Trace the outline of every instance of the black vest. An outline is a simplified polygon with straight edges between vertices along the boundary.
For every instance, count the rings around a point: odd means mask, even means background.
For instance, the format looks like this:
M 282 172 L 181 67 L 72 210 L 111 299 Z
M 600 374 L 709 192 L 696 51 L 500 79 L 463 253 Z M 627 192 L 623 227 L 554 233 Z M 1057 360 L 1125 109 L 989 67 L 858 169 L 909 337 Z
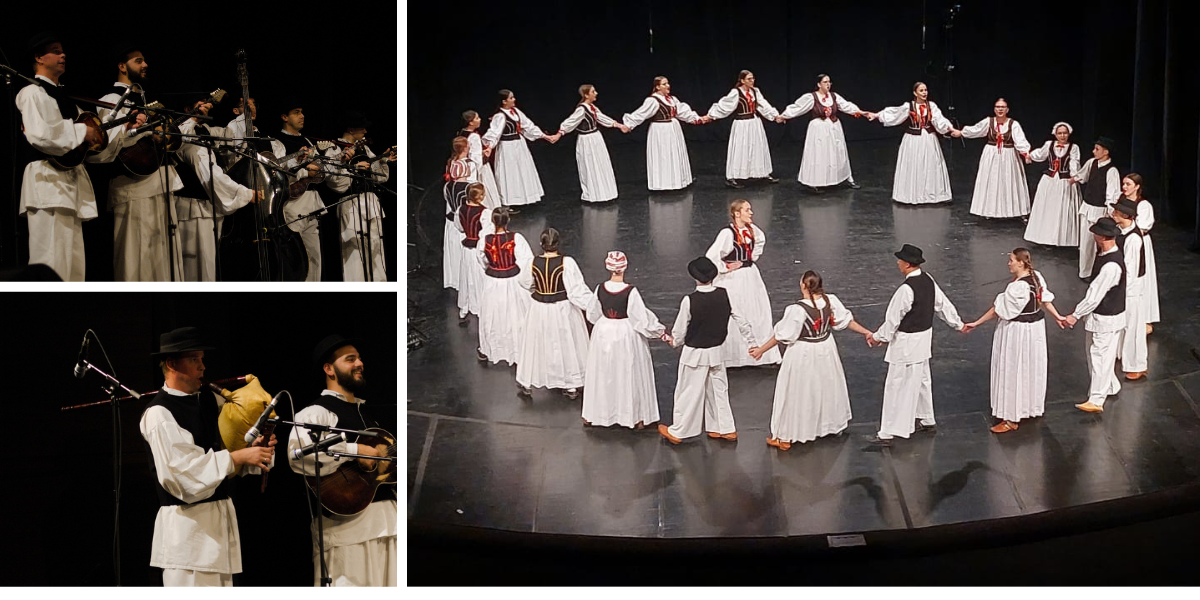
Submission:
M 520 130 L 520 124 L 519 120 L 514 120 L 508 111 L 502 109 L 500 112 L 504 115 L 505 119 L 504 129 L 502 131 L 500 138 L 501 141 L 511 141 L 521 139 Z
M 179 426 L 191 433 L 195 445 L 207 451 L 218 451 L 224 449 L 218 426 L 218 417 L 220 413 L 215 397 L 211 392 L 203 391 L 198 395 L 184 396 L 175 396 L 161 390 L 146 404 L 146 409 L 156 406 L 162 406 L 170 412 Z M 159 482 L 150 446 L 147 442 L 145 446 L 150 459 L 149 463 L 160 506 L 174 506 L 187 504 L 165 490 Z M 192 503 L 194 505 L 228 498 L 233 487 L 230 478 L 226 478 L 208 498 Z
M 1099 161 L 1093 160 L 1090 168 L 1087 182 L 1083 185 L 1082 195 L 1085 203 L 1092 206 L 1099 207 L 1106 207 L 1107 172 L 1115 166 L 1111 161 L 1106 165 L 1102 167 L 1097 166 Z
M 624 289 L 615 293 L 608 291 L 603 283 L 598 286 L 596 296 L 601 306 L 604 317 L 611 319 L 624 319 L 628 318 L 628 307 L 629 297 L 633 288 L 632 286 L 628 286 Z
M 593 113 L 594 107 L 586 104 L 582 104 L 583 109 L 583 119 L 575 130 L 581 135 L 591 134 L 599 132 L 599 128 L 598 117 Z
M 751 238 L 749 242 L 744 241 L 741 234 L 733 224 L 729 224 L 729 228 L 733 234 L 733 250 L 721 259 L 725 262 L 742 262 L 744 267 L 752 266 L 753 262 L 753 250 L 755 245 L 754 238 L 754 230 L 752 226 L 746 228 Z
M 908 285 L 912 289 L 914 296 L 912 307 L 901 320 L 898 330 L 907 333 L 916 333 L 931 329 L 934 314 L 935 284 L 932 278 L 923 271 L 920 275 L 906 278 L 904 285 Z
M 564 256 L 548 257 L 536 257 L 532 263 L 532 273 L 534 284 L 534 289 L 531 294 L 533 300 L 543 303 L 554 303 L 568 300 L 564 279 Z
M 826 116 L 825 111 L 825 107 L 821 104 L 818 93 L 816 91 L 812 92 L 814 105 L 812 113 L 813 118 L 820 119 L 827 119 L 833 122 L 838 122 L 838 109 L 836 97 L 831 91 L 830 96 L 834 103 L 830 107 L 830 114 Z
M 1109 316 L 1123 314 L 1126 308 L 1126 275 L 1123 253 L 1119 244 L 1116 251 L 1102 255 L 1098 255 L 1095 259 L 1091 275 L 1093 279 L 1098 275 L 1105 264 L 1114 263 L 1120 268 L 1120 279 L 1106 294 L 1093 312 L 1096 314 Z
M 180 153 L 173 153 L 171 157 L 171 162 L 174 166 L 184 187 L 173 194 L 177 196 L 203 200 L 209 200 L 208 188 L 203 184 L 191 162 L 183 158 Z M 195 133 L 208 136 L 207 130 L 197 126 Z M 214 156 L 213 165 L 214 175 L 217 167 Z M 202 163 L 203 168 L 208 168 L 207 164 Z
M 371 427 L 379 427 L 378 423 L 368 415 L 360 415 L 360 406 L 329 395 L 321 395 L 313 404 L 327 409 L 337 417 L 337 422 L 333 426 L 338 428 L 362 430 Z M 395 487 L 391 485 L 379 485 L 373 502 L 378 502 L 383 500 L 396 499 Z M 372 445 L 382 442 L 381 438 L 364 437 L 356 442 Z M 323 468 L 322 473 L 323 480 L 327 475 L 332 475 L 332 471 L 327 473 Z M 354 437 L 347 433 L 347 439 Z M 322 510 L 325 515 L 330 514 Z M 394 469 L 399 467 L 393 465 Z
M 460 224 L 463 226 L 465 236 L 462 242 L 463 246 L 469 248 L 476 248 L 482 227 L 481 218 L 482 214 L 485 209 L 482 205 L 463 204 L 459 209 L 458 216 Z
M 445 217 L 448 222 L 452 222 L 460 207 L 466 204 L 467 187 L 472 183 L 465 181 L 448 181 L 444 183 L 443 195 L 447 205 L 447 210 Z
M 824 308 L 818 309 L 801 301 L 796 303 L 807 313 L 808 318 L 803 325 L 798 341 L 812 343 L 824 341 L 830 337 L 833 325 L 832 308 L 828 297 L 823 297 L 825 304 Z
M 752 94 L 753 102 L 747 99 L 746 94 L 740 88 L 736 88 L 738 95 L 738 104 L 734 116 L 734 120 L 746 120 L 756 118 L 757 95 L 756 90 L 752 90 Z
M 489 234 L 484 240 L 484 248 L 488 263 L 484 273 L 489 276 L 497 278 L 509 278 L 518 275 L 520 271 L 515 258 L 515 233 L 508 232 L 497 234 Z
M 921 135 L 922 130 L 926 130 L 935 135 L 939 135 L 932 122 L 933 117 L 932 112 L 932 105 L 926 103 L 927 112 L 925 121 L 923 122 L 918 119 L 919 113 L 918 107 L 915 102 L 910 100 L 908 103 L 909 109 L 909 124 L 904 133 L 911 135 Z
M 54 124 L 59 118 L 73 121 L 76 116 L 81 112 L 73 100 L 67 97 L 66 92 L 63 88 L 41 79 L 36 79 L 37 83 L 47 92 L 58 107 L 58 115 L 50 114 L 40 115 L 40 118 L 49 124 Z M 48 155 L 35 148 L 26 141 L 21 152 L 19 164 L 27 164 L 34 161 L 47 159 Z M 14 124 L 15 130 L 21 130 L 23 126 L 19 112 L 14 115 L 17 120 Z
M 279 140 L 285 148 L 285 155 L 289 155 L 299 151 L 302 147 L 314 148 L 313 144 L 304 137 L 287 134 L 281 131 L 270 136 Z
M 1057 177 L 1063 179 L 1068 179 L 1071 177 L 1070 170 L 1070 160 L 1071 150 L 1075 144 L 1067 144 L 1065 153 L 1062 157 L 1058 157 L 1055 152 L 1056 141 L 1052 141 L 1047 160 L 1048 166 L 1044 174 L 1049 177 Z
M 658 103 L 658 109 L 654 117 L 652 122 L 659 123 L 665 123 L 670 122 L 675 119 L 676 111 L 675 107 L 654 96 L 650 96 Z
M 728 334 L 729 323 L 732 312 L 728 294 L 724 288 L 716 287 L 713 291 L 703 292 L 698 290 L 688 294 L 689 302 L 690 320 L 687 326 L 685 346 L 700 349 L 718 347 L 724 343 Z
M 1011 320 L 1018 322 L 1036 322 L 1044 319 L 1044 312 L 1041 307 L 1039 283 L 1036 278 L 1036 273 L 1020 279 L 1030 287 L 1030 298 L 1020 314 Z
M 1137 278 L 1145 277 L 1146 271 L 1145 236 L 1135 225 L 1129 233 L 1123 233 L 1118 235 L 1116 239 L 1118 245 L 1123 255 L 1126 248 L 1126 240 L 1131 236 L 1136 236 L 1141 239 L 1141 244 L 1139 252 L 1139 268 Z
M 1010 117 L 1006 122 L 1008 126 L 1007 133 L 1002 134 L 997 132 L 996 117 L 989 117 L 989 121 L 988 144 L 993 146 L 996 145 L 1000 138 L 999 135 L 1004 135 L 1002 145 L 1005 148 L 1014 148 L 1015 144 L 1012 138 L 1012 125 L 1013 121 Z

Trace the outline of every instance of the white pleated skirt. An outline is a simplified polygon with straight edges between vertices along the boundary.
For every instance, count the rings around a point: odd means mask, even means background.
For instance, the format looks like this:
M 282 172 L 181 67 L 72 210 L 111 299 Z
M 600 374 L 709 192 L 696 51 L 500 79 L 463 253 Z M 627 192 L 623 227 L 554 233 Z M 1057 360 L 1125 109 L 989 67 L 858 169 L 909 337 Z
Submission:
M 618 192 L 614 173 L 606 144 L 600 132 L 578 135 L 575 153 L 582 192 L 581 199 L 587 202 L 605 202 L 617 198 Z
M 500 141 L 496 151 L 494 175 L 502 204 L 506 206 L 528 205 L 539 202 L 544 193 L 537 170 L 525 139 Z
M 756 343 L 762 344 L 773 335 L 773 320 L 769 297 L 764 282 L 756 265 L 717 275 L 713 285 L 727 289 L 732 310 L 749 321 L 753 329 Z M 783 360 L 778 347 L 772 348 L 756 362 L 749 354 L 747 345 L 734 321 L 729 319 L 727 338 L 722 346 L 722 359 L 726 367 L 754 366 L 768 364 L 778 364 Z
M 463 250 L 462 241 L 465 235 L 457 229 L 452 221 L 445 221 L 443 245 L 443 278 L 444 288 L 452 288 L 461 291 L 461 267 Z
M 567 300 L 554 303 L 544 303 L 531 300 L 526 321 L 520 355 L 523 359 L 517 363 L 516 380 L 521 386 L 557 389 L 567 389 L 583 387 L 588 355 L 589 338 L 582 312 Z
M 590 342 L 585 377 L 582 408 L 582 418 L 596 426 L 618 425 L 633 428 L 639 421 L 646 425 L 659 420 L 659 416 L 652 360 L 646 339 L 634 330 L 628 319 L 614 319 L 602 318 L 594 325 Z
M 1160 322 L 1159 292 L 1158 292 L 1156 263 L 1151 235 L 1147 234 L 1142 237 L 1145 245 L 1146 273 L 1143 279 L 1143 288 L 1142 299 L 1144 310 L 1143 314 L 1147 324 Z
M 474 248 L 468 248 L 464 246 L 461 250 L 460 255 L 459 279 L 460 285 L 458 289 L 457 304 L 461 313 L 480 315 L 480 302 L 485 277 L 484 269 L 479 260 L 479 256 Z
M 990 387 L 992 412 L 997 418 L 1012 421 L 1041 416 L 1044 412 L 1048 372 L 1046 332 L 1046 320 L 1026 323 L 1000 319 L 994 334 L 991 361 Z
M 952 197 L 947 168 L 938 137 L 923 129 L 919 135 L 904 134 L 899 149 L 892 196 L 894 201 L 905 204 L 931 204 L 951 201 Z
M 727 152 L 726 179 L 747 179 L 768 177 L 773 170 L 769 147 L 762 121 L 757 117 L 751 119 L 735 119 L 732 123 Z
M 485 194 L 482 204 L 487 208 L 494 209 L 501 206 L 499 190 L 491 164 L 485 163 L 480 170 L 478 178 L 480 183 L 484 186 Z
M 518 277 L 496 278 L 484 274 L 480 301 L 479 328 L 479 350 L 493 363 L 504 361 L 514 365 L 520 362 L 520 349 L 529 306 L 532 302 L 528 290 L 520 287 L 518 283 Z
M 1078 212 L 1081 201 L 1078 185 L 1061 178 L 1042 175 L 1035 194 L 1024 236 L 1025 241 L 1051 246 L 1078 247 L 1080 234 Z
M 1023 161 L 1013 148 L 1003 148 L 998 151 L 995 146 L 988 145 L 983 148 L 976 179 L 970 212 L 976 215 L 991 218 L 1013 218 L 1028 215 L 1030 211 L 1029 191 Z
M 652 122 L 649 127 L 647 138 L 647 171 L 648 189 L 652 191 L 661 191 L 682 189 L 692 183 L 693 179 L 685 140 L 678 120 L 665 123 Z
M 822 342 L 796 342 L 787 347 L 777 379 L 770 427 L 772 436 L 784 442 L 807 442 L 826 435 L 835 434 L 846 428 L 852 416 L 844 371 L 835 341 L 832 335 Z
M 835 186 L 849 179 L 852 175 L 844 133 L 841 123 L 823 119 L 811 119 L 807 131 L 802 159 L 797 181 L 807 186 L 818 187 Z

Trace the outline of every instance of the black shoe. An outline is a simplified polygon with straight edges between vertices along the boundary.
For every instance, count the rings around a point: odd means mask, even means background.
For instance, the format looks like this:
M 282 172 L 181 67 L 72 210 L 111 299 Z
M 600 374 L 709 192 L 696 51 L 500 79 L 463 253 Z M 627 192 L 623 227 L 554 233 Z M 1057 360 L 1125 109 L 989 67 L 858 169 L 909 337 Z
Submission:
M 770 183 L 774 184 L 779 182 L 779 179 L 774 177 L 770 175 L 768 175 L 765 179 Z
M 728 179 L 724 181 L 726 186 L 727 187 L 735 189 L 741 189 L 745 186 L 741 184 L 736 180 L 732 179 Z
M 488 361 L 488 357 L 479 349 L 477 349 L 477 359 L 482 362 L 484 362 Z
M 918 422 L 916 426 L 916 431 L 921 432 L 936 433 L 936 424 L 932 425 L 925 425 Z
M 824 190 L 822 188 L 818 187 L 811 186 L 807 186 L 812 193 L 817 194 L 819 195 L 824 193 Z
M 460 316 L 459 318 L 458 325 L 461 327 L 467 327 L 469 324 L 469 317 L 467 316 Z
M 847 186 L 851 189 L 856 189 L 854 190 L 862 189 L 860 185 L 853 181 L 849 181 Z
M 870 445 L 881 447 L 892 447 L 892 439 L 882 439 L 877 436 L 873 436 L 867 440 Z
M 522 385 L 518 384 L 518 395 L 525 397 L 531 397 L 532 395 L 531 389 Z

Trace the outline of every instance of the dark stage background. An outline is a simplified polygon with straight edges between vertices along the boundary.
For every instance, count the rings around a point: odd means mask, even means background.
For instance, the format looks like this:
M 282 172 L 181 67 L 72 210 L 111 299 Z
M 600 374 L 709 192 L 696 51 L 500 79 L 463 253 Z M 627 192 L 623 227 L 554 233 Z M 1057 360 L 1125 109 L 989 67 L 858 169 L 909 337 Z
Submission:
M 549 133 L 574 109 L 579 84 L 594 83 L 599 93 L 597 105 L 615 119 L 636 108 L 650 92 L 654 75 L 669 77 L 673 93 L 702 114 L 734 85 L 739 69 L 752 69 L 767 99 L 780 110 L 801 94 L 814 90 L 817 73 L 830 73 L 835 90 L 868 111 L 908 101 L 914 80 L 926 81 L 934 101 L 961 125 L 992 115 L 992 101 L 1003 95 L 1035 146 L 1050 138 L 1050 127 L 1060 119 L 1070 122 L 1086 159 L 1097 134 L 1116 139 L 1115 162 L 1123 174 L 1132 168 L 1148 177 L 1146 192 L 1162 218 L 1200 235 L 1200 197 L 1197 185 L 1198 138 L 1196 53 L 1183 17 L 1187 3 L 1180 1 L 1101 0 L 1089 3 L 1006 0 L 899 2 L 782 2 L 761 6 L 732 1 L 691 3 L 617 1 L 602 3 L 507 3 L 501 11 L 494 3 L 473 1 L 423 6 L 420 27 L 411 27 L 408 98 L 409 106 L 410 182 L 423 186 L 438 183 L 462 110 L 475 109 L 486 119 L 495 113 L 497 89 L 513 89 L 519 107 Z M 847 141 L 900 137 L 902 131 L 848 118 L 844 121 Z M 785 125 L 766 124 L 771 146 L 802 143 L 808 119 L 801 117 Z M 645 126 L 627 135 L 605 133 L 612 153 L 645 152 Z M 684 126 L 688 141 L 723 142 L 731 125 L 727 119 L 703 127 Z M 553 147 L 543 142 L 530 144 L 535 158 L 556 152 L 573 153 L 574 135 Z M 692 164 L 695 175 L 721 176 L 722 165 Z M 793 178 L 798 165 L 776 163 L 776 177 Z M 575 189 L 546 189 L 547 196 L 579 197 Z M 436 211 L 441 199 L 434 194 L 420 210 Z M 645 179 L 643 172 L 618 174 L 618 180 Z
M 234 5 L 163 5 L 148 9 L 97 7 L 95 17 L 82 12 L 42 14 L 37 18 L 21 14 L 35 5 L 9 7 L 0 27 L 0 59 L 32 78 L 24 50 L 33 32 L 48 28 L 61 37 L 67 57 L 67 69 L 61 81 L 75 95 L 97 99 L 108 92 L 116 78 L 116 59 L 110 59 L 119 36 L 140 44 L 149 66 L 148 99 L 161 101 L 170 109 L 180 110 L 220 87 L 230 94 L 211 113 L 217 126 L 228 124 L 242 91 L 237 75 L 236 49 L 246 49 L 250 92 L 258 107 L 257 126 L 264 135 L 272 136 L 281 129 L 277 103 L 290 93 L 305 101 L 306 135 L 335 140 L 342 132 L 340 119 L 346 110 L 360 110 L 374 123 L 367 133 L 376 154 L 396 143 L 396 4 L 387 3 L 340 8 L 330 3 L 305 0 L 284 4 L 245 2 Z M 25 144 L 20 137 L 20 116 L 12 99 L 27 82 L 15 79 L 5 92 L 0 117 L 0 257 L 0 267 L 22 266 L 28 262 L 27 224 L 16 214 L 24 165 L 12 165 L 13 144 Z M 101 216 L 84 224 L 88 281 L 112 280 L 112 216 L 107 210 L 107 182 L 89 167 Z M 323 280 L 342 281 L 341 260 L 337 245 L 337 213 L 322 218 Z M 387 264 L 395 266 L 396 195 L 379 193 L 386 218 L 384 224 Z M 392 164 L 393 176 L 383 187 L 395 192 L 399 161 Z M 336 201 L 325 185 L 319 187 L 326 204 Z
M 271 293 L 8 293 L 6 306 L 39 306 L 38 317 L 14 318 L 6 327 L 0 359 L 20 373 L 6 403 L 10 435 L 16 438 L 8 447 L 10 473 L 19 488 L 1 501 L 8 518 L 1 552 L 5 585 L 68 586 L 113 586 L 113 423 L 110 406 L 60 412 L 60 407 L 105 399 L 100 375 L 89 372 L 82 381 L 70 376 L 83 334 L 89 327 L 97 333 L 120 379 L 139 393 L 159 388 L 163 380 L 149 354 L 157 350 L 158 335 L 177 327 L 196 326 L 205 331 L 215 349 L 205 353 L 206 374 L 212 381 L 253 373 L 271 395 L 290 390 L 297 411 L 311 403 L 324 387 L 321 372 L 310 365 L 311 348 L 330 332 L 360 337 L 369 386 L 367 410 L 389 431 L 396 433 L 396 295 L 392 293 L 319 294 Z M 250 476 L 240 481 L 236 503 L 245 572 L 235 578 L 235 585 L 313 585 L 304 483 L 278 454 L 266 494 L 259 494 L 260 477 Z M 121 489 L 121 585 L 161 585 L 161 570 L 148 567 L 156 503 L 138 422 L 145 402 L 132 399 L 121 405 L 123 479 Z M 99 345 L 92 341 L 89 358 L 99 366 L 105 364 Z M 284 396 L 276 413 L 290 421 L 293 412 Z M 281 426 L 275 432 L 283 449 L 291 427 Z

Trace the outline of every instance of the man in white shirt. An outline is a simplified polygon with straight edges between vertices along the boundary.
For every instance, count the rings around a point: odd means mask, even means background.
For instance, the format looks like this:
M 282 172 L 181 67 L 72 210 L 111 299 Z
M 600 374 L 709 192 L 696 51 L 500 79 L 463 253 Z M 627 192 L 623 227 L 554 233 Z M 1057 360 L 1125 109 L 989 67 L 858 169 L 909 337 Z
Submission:
M 289 229 L 300 234 L 307 256 L 307 273 L 305 281 L 320 281 L 322 268 L 320 240 L 317 215 L 297 222 L 299 215 L 312 213 L 325 208 L 315 188 L 311 186 L 298 197 L 288 201 L 283 206 L 283 219 Z M 271 142 L 272 150 L 278 159 L 303 149 L 314 150 L 314 144 L 300 133 L 306 123 L 301 101 L 293 97 L 285 99 L 281 104 L 279 112 L 282 123 L 282 131 L 272 136 L 277 139 Z M 290 176 L 290 181 L 294 183 L 307 178 L 316 178 L 322 171 L 318 164 L 306 161 L 310 157 L 306 156 L 298 163 L 290 161 L 285 167 L 295 170 Z M 304 168 L 295 168 L 300 163 Z
M 920 421 L 919 431 L 935 432 L 936 428 L 929 361 L 931 354 L 933 316 L 937 316 L 957 331 L 962 331 L 964 325 L 955 308 L 934 280 L 919 267 L 925 262 L 921 249 L 906 243 L 896 254 L 898 268 L 906 279 L 894 294 L 888 306 L 885 321 L 867 342 L 889 343 L 885 357 L 888 367 L 882 410 L 881 429 L 869 442 L 878 446 L 891 446 L 893 437 L 898 436 L 906 439 L 917 429 L 916 420 Z
M 1096 253 L 1096 243 L 1089 232 L 1091 227 L 1097 220 L 1110 214 L 1112 205 L 1121 197 L 1121 176 L 1112 161 L 1110 154 L 1115 145 L 1111 138 L 1101 136 L 1095 143 L 1093 149 L 1093 158 L 1087 160 L 1072 179 L 1082 185 L 1082 201 L 1078 213 L 1080 217 L 1079 276 L 1084 279 L 1090 276 Z
M 347 177 L 330 176 L 328 186 L 337 194 L 346 194 L 340 199 L 354 198 L 342 203 L 338 208 L 341 230 L 339 243 L 343 264 L 343 277 L 345 281 L 368 281 L 364 266 L 370 269 L 370 281 L 387 281 L 382 232 L 384 214 L 377 195 L 370 191 L 353 192 L 365 188 L 365 184 Z M 387 163 L 396 161 L 396 154 L 389 150 L 386 158 L 375 159 L 375 153 L 364 146 L 366 153 L 356 156 L 353 149 L 346 151 L 346 159 L 354 168 L 353 174 L 367 176 L 380 183 L 388 179 L 390 171 Z M 351 110 L 344 118 L 344 133 L 339 140 L 352 144 L 364 140 L 371 123 L 360 113 Z M 326 156 L 334 159 L 341 158 L 341 148 L 326 149 Z M 369 265 L 364 259 L 369 244 L 370 248 Z
M 1147 273 L 1145 239 L 1136 224 L 1138 206 L 1135 201 L 1122 197 L 1114 206 L 1112 217 L 1120 232 L 1116 242 L 1121 251 L 1126 274 L 1126 325 L 1121 335 L 1117 357 L 1121 360 L 1126 379 L 1131 381 L 1143 379 L 1148 372 L 1148 359 L 1145 306 L 1143 298 Z
M 224 448 L 217 422 L 225 399 L 203 389 L 204 351 L 213 348 L 203 344 L 197 328 L 185 327 L 160 335 L 160 351 L 151 356 L 158 359 L 165 381 L 160 391 L 148 404 L 138 425 L 149 451 L 160 507 L 155 520 L 150 565 L 163 569 L 163 586 L 232 586 L 232 575 L 242 571 L 240 538 L 234 506 L 228 495 L 233 485 L 229 478 L 237 474 L 259 473 L 274 466 L 275 435 L 266 441 L 261 435 L 248 447 L 232 452 Z
M 1115 240 L 1121 233 L 1113 218 L 1103 217 L 1089 228 L 1099 249 L 1091 273 L 1092 279 L 1084 298 L 1064 321 L 1065 326 L 1072 327 L 1083 317 L 1088 317 L 1085 325 L 1090 381 L 1088 400 L 1074 406 L 1086 412 L 1102 412 L 1107 397 L 1120 391 L 1120 383 L 1115 373 L 1115 363 L 1122 332 L 1126 326 L 1126 269 L 1123 255 Z
M 392 483 L 381 483 L 365 509 L 353 515 L 334 515 L 321 507 L 323 532 L 320 536 L 317 523 L 311 524 L 315 585 L 321 585 L 321 558 L 318 551 L 321 536 L 324 542 L 324 559 L 334 587 L 373 586 L 397 586 L 398 580 L 397 524 L 398 510 L 395 498 L 395 462 L 383 462 L 366 459 L 356 459 L 358 469 L 384 478 L 390 470 Z M 357 430 L 376 425 L 374 421 L 363 414 L 364 399 L 359 396 L 366 388 L 362 360 L 354 341 L 336 334 L 325 338 L 313 349 L 313 363 L 324 372 L 326 388 L 316 402 L 296 414 L 295 422 Z M 354 468 L 325 453 L 312 453 L 297 459 L 292 452 L 311 445 L 317 436 L 300 425 L 293 427 L 288 444 L 289 463 L 294 471 L 308 477 L 316 476 L 316 461 L 320 461 L 322 478 L 332 475 L 341 468 Z M 381 439 L 361 437 L 357 443 L 340 442 L 331 446 L 329 451 L 382 457 L 388 450 Z

